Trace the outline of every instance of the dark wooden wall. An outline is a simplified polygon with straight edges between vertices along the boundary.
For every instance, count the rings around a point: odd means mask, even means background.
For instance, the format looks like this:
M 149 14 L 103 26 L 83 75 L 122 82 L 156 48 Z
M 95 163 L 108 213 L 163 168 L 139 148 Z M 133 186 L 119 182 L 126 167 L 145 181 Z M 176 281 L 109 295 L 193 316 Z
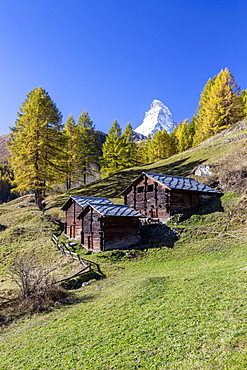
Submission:
M 147 217 L 156 218 L 168 218 L 170 215 L 170 191 L 162 186 L 158 183 L 144 175 L 140 180 L 138 184 L 132 185 L 132 189 L 129 193 L 125 195 L 125 204 L 133 208 L 139 212 L 143 215 Z
M 100 215 L 94 210 L 90 209 L 88 213 L 84 216 L 81 222 L 82 227 L 81 242 L 86 249 L 97 251 L 103 251 L 115 249 L 126 249 L 131 245 L 135 244 L 140 240 L 139 233 L 139 219 L 135 217 L 104 217 Z
M 86 249 L 98 251 L 102 250 L 103 235 L 102 230 L 102 216 L 97 213 L 97 212 L 90 209 L 82 219 L 81 222 L 81 230 L 82 228 L 81 237 L 81 242 L 84 246 Z
M 77 217 L 83 209 L 80 205 L 73 201 L 70 207 L 67 209 L 66 214 L 66 222 L 65 233 L 68 237 L 72 239 L 76 239 L 80 240 L 81 236 L 81 221 L 77 219 Z
M 135 217 L 105 217 L 104 220 L 104 250 L 121 249 L 127 249 L 132 245 L 137 243 L 140 241 L 139 230 L 139 218 Z
M 131 191 L 127 194 L 125 194 L 124 204 L 133 208 L 148 218 L 153 218 L 168 219 L 172 215 L 180 211 L 184 208 L 195 206 L 199 204 L 201 196 L 199 192 L 186 190 L 174 189 L 170 190 L 160 184 L 154 180 L 144 175 L 139 180 L 139 182 L 132 185 Z
M 177 190 L 173 189 L 171 192 L 170 201 L 171 214 L 173 214 L 179 211 L 183 208 L 187 208 L 198 205 L 200 202 L 200 193 L 198 192 L 182 190 Z

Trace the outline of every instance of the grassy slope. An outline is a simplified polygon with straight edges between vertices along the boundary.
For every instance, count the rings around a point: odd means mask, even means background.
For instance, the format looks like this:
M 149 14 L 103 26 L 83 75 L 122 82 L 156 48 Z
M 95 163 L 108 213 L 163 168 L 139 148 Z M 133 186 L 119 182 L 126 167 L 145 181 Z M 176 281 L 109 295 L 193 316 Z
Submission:
M 108 276 L 105 280 L 92 282 L 76 292 L 77 301 L 75 305 L 59 307 L 48 313 L 13 323 L 1 333 L 0 369 L 219 369 L 247 369 L 247 325 L 246 321 L 247 307 L 247 269 L 246 198 L 229 193 L 222 198 L 222 212 L 215 211 L 214 205 L 203 214 L 194 216 L 178 225 L 180 231 L 184 230 L 181 237 L 172 248 L 160 247 L 156 249 L 150 249 L 138 258 L 129 260 L 124 258 L 113 263 L 106 258 L 107 254 L 97 254 L 89 257 L 99 263 Z M 181 175 L 188 175 L 195 166 L 204 161 L 219 167 L 228 156 L 229 165 L 234 154 L 238 153 L 238 158 L 242 158 L 245 148 L 245 139 L 211 148 L 201 147 L 171 158 L 140 168 L 121 172 L 119 181 L 116 176 L 85 188 L 77 189 L 73 194 L 103 195 L 115 198 L 128 182 L 142 170 Z M 10 259 L 16 247 L 22 249 L 34 247 L 53 260 L 58 257 L 49 240 L 51 229 L 50 224 L 45 220 L 41 221 L 42 215 L 29 203 L 19 210 L 17 200 L 1 207 L 0 223 L 10 225 L 8 229 L 0 232 L 3 248 L 0 254 Z M 49 212 L 54 214 L 62 202 L 67 199 L 68 194 L 51 196 L 48 204 Z M 12 238 L 19 232 L 20 236 L 16 243 Z M 9 239 L 5 238 L 9 232 Z
M 246 165 L 247 152 L 246 141 L 246 137 L 243 136 L 247 134 L 247 130 L 245 124 L 240 130 L 236 127 L 207 140 L 197 147 L 165 159 L 149 164 L 125 170 L 113 175 L 108 178 L 89 185 L 70 190 L 59 195 L 55 194 L 48 198 L 48 212 L 58 212 L 62 204 L 67 200 L 69 195 L 105 196 L 110 198 L 117 203 L 122 203 L 123 199 L 120 197 L 120 193 L 138 176 L 144 171 L 165 174 L 170 174 L 180 176 L 193 176 L 193 170 L 201 164 L 209 164 L 212 166 L 214 173 L 211 179 L 204 178 L 203 181 L 209 182 L 221 175 L 225 171 L 241 168 Z M 240 141 L 234 139 L 244 137 Z M 197 180 L 202 181 L 199 176 Z

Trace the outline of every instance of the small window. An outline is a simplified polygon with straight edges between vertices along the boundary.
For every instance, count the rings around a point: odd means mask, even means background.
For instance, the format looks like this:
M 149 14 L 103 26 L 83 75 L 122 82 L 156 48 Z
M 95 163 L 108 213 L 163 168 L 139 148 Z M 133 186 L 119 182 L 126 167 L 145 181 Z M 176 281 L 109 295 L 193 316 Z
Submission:
M 153 192 L 153 185 L 148 185 L 147 188 L 147 192 Z
M 139 186 L 141 187 L 137 187 L 137 193 L 142 193 L 144 190 L 144 186 Z

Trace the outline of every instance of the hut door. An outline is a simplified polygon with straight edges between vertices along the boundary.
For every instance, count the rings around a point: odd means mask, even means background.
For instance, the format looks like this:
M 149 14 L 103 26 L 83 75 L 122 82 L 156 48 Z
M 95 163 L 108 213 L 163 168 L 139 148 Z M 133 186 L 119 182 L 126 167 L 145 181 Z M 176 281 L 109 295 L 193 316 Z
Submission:
M 93 249 L 93 236 L 88 236 L 88 249 Z
M 81 244 L 84 245 L 84 233 L 82 230 L 81 235 Z
M 186 207 L 190 207 L 191 205 L 191 198 L 190 194 L 185 193 L 184 196 L 184 206 Z
M 157 218 L 158 217 L 157 214 L 157 210 L 155 209 L 151 209 L 151 218 Z
M 75 237 L 75 225 L 71 225 L 70 228 L 70 239 L 74 239 Z

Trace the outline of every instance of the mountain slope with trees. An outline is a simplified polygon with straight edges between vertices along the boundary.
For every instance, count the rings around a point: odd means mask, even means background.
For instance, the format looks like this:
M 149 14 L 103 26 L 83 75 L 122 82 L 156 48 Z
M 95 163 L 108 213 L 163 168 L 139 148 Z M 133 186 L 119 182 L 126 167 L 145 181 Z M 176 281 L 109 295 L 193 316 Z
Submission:
M 71 114 L 63 126 L 61 122 L 62 115 L 46 91 L 41 87 L 35 89 L 29 93 L 20 110 L 15 125 L 12 129 L 11 139 L 9 143 L 10 160 L 15 182 L 17 186 L 16 190 L 21 193 L 32 190 L 35 194 L 37 204 L 42 208 L 42 200 L 46 194 L 57 186 L 68 189 L 81 183 L 86 183 L 100 177 L 100 173 L 105 178 L 123 169 L 148 163 L 170 157 L 177 153 L 180 153 L 196 145 L 227 128 L 231 127 L 246 116 L 246 91 L 241 91 L 227 67 L 207 82 L 203 90 L 197 111 L 190 121 L 186 119 L 169 134 L 164 130 L 155 132 L 154 137 L 149 136 L 145 139 L 138 141 L 130 123 L 128 123 L 123 131 L 115 119 L 103 143 L 99 138 L 92 121 L 85 109 L 76 122 Z

